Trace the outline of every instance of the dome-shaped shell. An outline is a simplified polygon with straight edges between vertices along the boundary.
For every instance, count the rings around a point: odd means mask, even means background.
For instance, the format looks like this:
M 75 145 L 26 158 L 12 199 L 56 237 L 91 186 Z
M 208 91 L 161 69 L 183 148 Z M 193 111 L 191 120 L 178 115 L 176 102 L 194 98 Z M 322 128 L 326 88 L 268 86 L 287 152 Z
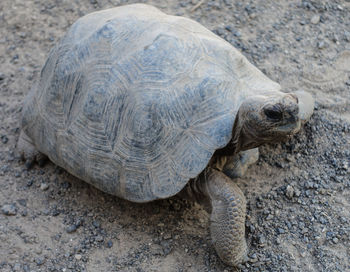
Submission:
M 225 146 L 230 139 L 235 116 L 241 102 L 249 93 L 267 90 L 277 90 L 280 86 L 268 79 L 248 62 L 244 57 L 229 44 L 196 22 L 185 18 L 166 15 L 153 7 L 138 4 L 93 13 L 79 19 L 51 52 L 40 76 L 40 80 L 28 96 L 23 111 L 23 129 L 33 140 L 37 148 L 54 162 L 78 177 L 107 192 L 132 201 L 143 202 L 174 195 L 184 187 L 188 180 L 197 176 L 207 165 L 215 150 Z

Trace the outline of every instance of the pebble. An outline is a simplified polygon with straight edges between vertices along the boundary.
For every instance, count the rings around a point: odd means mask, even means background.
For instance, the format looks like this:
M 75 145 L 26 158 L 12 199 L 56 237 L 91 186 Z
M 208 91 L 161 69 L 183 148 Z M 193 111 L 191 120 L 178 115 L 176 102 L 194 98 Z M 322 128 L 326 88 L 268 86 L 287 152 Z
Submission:
M 1 210 L 4 215 L 13 216 L 11 215 L 16 215 L 17 213 L 17 208 L 15 204 L 6 204 L 2 206 Z
M 95 228 L 99 228 L 101 225 L 99 221 L 97 220 L 93 221 L 92 223 Z
M 288 198 L 291 199 L 294 195 L 294 189 L 291 185 L 287 185 L 286 189 L 286 193 L 285 193 Z
M 67 227 L 66 228 L 66 232 L 68 233 L 72 233 L 76 231 L 78 227 L 76 227 L 78 226 L 74 224 L 72 225 L 71 225 Z
M 266 238 L 262 235 L 260 234 L 258 237 L 258 241 L 260 245 L 262 245 L 266 243 Z
M 28 180 L 26 185 L 28 186 L 26 187 L 29 187 L 33 185 L 34 181 L 35 180 L 31 179 L 29 180 Z
M 58 216 L 60 213 L 59 209 L 58 211 L 57 208 L 55 208 L 51 211 L 51 215 L 54 216 Z
M 294 194 L 297 198 L 298 197 L 301 195 L 301 191 L 297 189 L 296 188 Z
M 100 235 L 97 235 L 95 239 L 97 242 L 101 242 L 105 239 Z
M 318 24 L 320 21 L 320 15 L 315 15 L 311 18 L 310 22 L 313 24 Z
M 280 234 L 284 234 L 285 232 L 285 230 L 281 228 L 279 228 L 277 230 L 279 235 Z
M 257 255 L 254 253 L 250 256 L 249 262 L 254 263 L 258 261 Z
M 22 212 L 21 210 L 21 216 L 25 217 L 25 216 L 29 215 L 28 214 L 27 210 L 23 210 Z
M 162 250 L 165 257 L 166 256 L 172 251 L 172 248 L 169 242 L 164 240 L 162 241 L 161 241 L 160 245 L 162 246 Z
M 166 240 L 173 238 L 172 237 L 170 233 L 166 233 L 163 238 Z
M 40 188 L 41 190 L 46 191 L 49 187 L 50 186 L 46 183 L 41 183 Z
M 6 144 L 8 141 L 9 140 L 7 136 L 6 135 L 2 135 L 0 138 L 1 138 L 1 142 L 4 144 Z
M 81 254 L 76 254 L 75 257 L 76 260 L 81 260 L 82 256 Z
M 323 49 L 327 47 L 327 44 L 323 41 L 319 41 L 317 44 L 318 49 Z
M 13 266 L 13 271 L 21 271 L 22 269 L 21 268 L 21 264 L 17 263 Z
M 273 219 L 273 215 L 272 214 L 268 214 L 268 216 L 266 218 L 267 221 Z
M 27 205 L 27 201 L 24 199 L 18 199 L 17 201 L 21 206 L 26 207 Z
M 43 264 L 44 264 L 45 260 L 44 258 L 39 257 L 35 259 L 36 264 L 39 266 Z
M 0 81 L 4 80 L 5 78 L 5 74 L 0 72 Z
M 106 247 L 109 248 L 111 248 L 113 246 L 113 242 L 110 240 L 108 241 L 107 242 Z

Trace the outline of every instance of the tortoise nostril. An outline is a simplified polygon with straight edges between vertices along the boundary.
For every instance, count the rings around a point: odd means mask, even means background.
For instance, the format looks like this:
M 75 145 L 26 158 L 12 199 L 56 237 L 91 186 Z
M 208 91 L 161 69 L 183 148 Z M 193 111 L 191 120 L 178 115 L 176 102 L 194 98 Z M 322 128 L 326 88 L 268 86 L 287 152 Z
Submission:
M 293 93 L 289 93 L 288 95 L 293 98 L 296 102 L 298 105 L 299 101 L 299 100 L 297 95 Z
M 276 121 L 280 121 L 283 117 L 283 113 L 280 107 L 276 106 L 272 106 L 264 109 L 264 113 L 268 118 L 273 120 Z

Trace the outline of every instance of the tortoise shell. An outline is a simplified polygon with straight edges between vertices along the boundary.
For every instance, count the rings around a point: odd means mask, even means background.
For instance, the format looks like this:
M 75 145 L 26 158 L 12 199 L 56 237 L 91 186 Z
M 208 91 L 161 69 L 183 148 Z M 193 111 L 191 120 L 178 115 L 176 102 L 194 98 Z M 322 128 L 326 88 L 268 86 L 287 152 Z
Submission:
M 248 95 L 279 90 L 279 85 L 266 77 L 232 46 L 196 22 L 186 18 L 167 15 L 149 5 L 137 4 L 91 13 L 75 22 L 60 42 L 52 49 L 40 75 L 40 79 L 30 92 L 24 104 L 22 126 L 39 151 L 45 154 L 55 163 L 81 179 L 108 193 L 136 202 L 144 202 L 176 195 L 190 179 L 195 177 L 204 170 L 216 150 L 225 146 L 230 141 L 236 114 L 241 103 Z

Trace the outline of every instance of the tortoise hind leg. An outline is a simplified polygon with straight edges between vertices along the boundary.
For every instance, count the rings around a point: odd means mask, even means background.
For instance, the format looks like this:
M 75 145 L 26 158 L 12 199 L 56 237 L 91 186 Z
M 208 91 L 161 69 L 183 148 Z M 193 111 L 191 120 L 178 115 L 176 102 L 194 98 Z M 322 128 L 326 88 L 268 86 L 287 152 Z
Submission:
M 234 156 L 230 157 L 227 158 L 227 161 L 222 170 L 225 174 L 231 178 L 242 178 L 246 172 L 249 166 L 257 162 L 257 161 L 259 157 L 259 152 L 258 148 L 248 150 L 239 152 L 239 153 Z
M 22 129 L 19 138 L 17 145 L 17 150 L 20 156 L 25 162 L 26 168 L 28 169 L 32 168 L 35 162 L 38 162 L 39 166 L 43 166 L 47 160 L 47 157 L 36 149 L 32 141 Z

